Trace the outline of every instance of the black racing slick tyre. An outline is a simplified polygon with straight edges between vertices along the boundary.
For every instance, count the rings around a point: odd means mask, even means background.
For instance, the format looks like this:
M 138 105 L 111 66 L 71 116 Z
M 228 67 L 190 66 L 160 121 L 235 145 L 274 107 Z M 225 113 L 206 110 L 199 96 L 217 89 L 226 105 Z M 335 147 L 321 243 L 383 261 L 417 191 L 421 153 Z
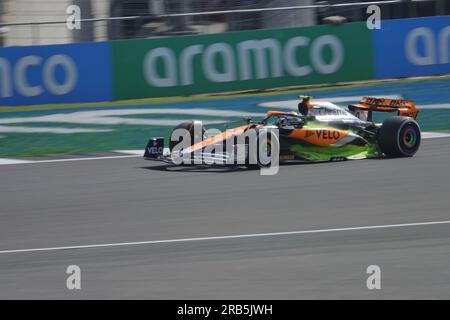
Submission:
M 196 132 L 201 132 L 202 137 L 195 137 L 194 127 L 197 126 L 202 126 L 201 122 L 197 121 L 187 121 L 189 122 L 184 122 L 177 125 L 172 131 L 172 133 L 169 139 L 169 148 L 171 152 L 175 146 L 182 141 L 182 137 L 172 139 L 173 137 L 173 133 L 178 129 L 183 129 L 188 131 L 190 135 L 191 138 L 190 145 L 193 145 L 195 141 L 202 141 L 203 136 L 205 132 L 204 128 L 202 127 Z
M 418 123 L 413 119 L 409 117 L 393 116 L 384 120 L 379 132 L 378 140 L 381 151 L 388 156 L 393 157 L 410 157 L 414 155 L 419 148 L 421 140 L 421 132 Z
M 253 142 L 258 145 L 248 146 L 249 154 L 247 158 L 246 165 L 249 169 L 266 168 L 270 167 L 275 164 L 273 163 L 274 157 L 279 155 L 272 154 L 279 148 L 279 141 L 277 136 L 269 132 L 265 132 L 257 131 L 257 140 Z M 250 157 L 250 151 L 253 154 Z

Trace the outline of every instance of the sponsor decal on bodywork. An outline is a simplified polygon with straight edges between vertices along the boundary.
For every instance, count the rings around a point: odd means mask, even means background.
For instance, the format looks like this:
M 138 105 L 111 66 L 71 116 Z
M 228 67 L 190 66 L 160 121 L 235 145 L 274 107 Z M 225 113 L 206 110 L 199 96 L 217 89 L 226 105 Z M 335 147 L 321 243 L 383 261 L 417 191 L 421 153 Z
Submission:
M 336 129 L 320 128 L 309 129 L 305 128 L 297 129 L 292 131 L 289 135 L 290 138 L 300 139 L 315 145 L 320 146 L 328 146 L 333 144 L 337 142 L 348 135 L 348 132 L 341 130 Z

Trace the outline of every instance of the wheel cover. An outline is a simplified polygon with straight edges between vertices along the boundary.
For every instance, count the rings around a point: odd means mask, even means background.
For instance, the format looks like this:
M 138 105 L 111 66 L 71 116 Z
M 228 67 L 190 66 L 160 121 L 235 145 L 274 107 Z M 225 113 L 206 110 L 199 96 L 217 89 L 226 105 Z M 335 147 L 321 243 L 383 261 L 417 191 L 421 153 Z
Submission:
M 270 140 L 266 140 L 266 141 L 262 146 L 262 151 L 259 155 L 259 158 L 265 163 L 270 163 L 271 158 L 272 154 L 272 147 L 271 142 Z
M 418 128 L 413 124 L 415 123 L 407 123 L 401 130 L 399 134 L 399 140 L 400 146 L 404 152 L 409 153 L 413 153 L 417 150 L 419 142 L 420 142 L 420 133 Z

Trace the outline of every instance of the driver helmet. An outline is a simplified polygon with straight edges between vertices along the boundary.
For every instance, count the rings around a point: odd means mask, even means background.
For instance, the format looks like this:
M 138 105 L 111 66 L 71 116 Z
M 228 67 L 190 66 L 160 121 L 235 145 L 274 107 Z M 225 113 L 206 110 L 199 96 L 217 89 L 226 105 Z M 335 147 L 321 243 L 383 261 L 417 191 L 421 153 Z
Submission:
M 303 115 L 306 116 L 308 115 L 308 112 L 311 107 L 310 100 L 311 102 L 311 96 L 302 95 L 298 95 L 299 99 L 301 99 L 301 101 L 298 105 L 298 112 Z

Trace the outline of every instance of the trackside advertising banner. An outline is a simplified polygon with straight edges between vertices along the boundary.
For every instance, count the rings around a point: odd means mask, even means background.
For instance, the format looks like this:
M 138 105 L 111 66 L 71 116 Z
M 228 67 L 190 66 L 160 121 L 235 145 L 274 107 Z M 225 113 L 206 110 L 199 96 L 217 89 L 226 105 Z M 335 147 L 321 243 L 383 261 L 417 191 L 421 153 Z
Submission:
M 91 102 L 112 100 L 110 49 L 110 43 L 92 43 L 61 45 L 16 47 L 0 48 L 0 106 L 84 102 Z
M 182 36 L 154 39 L 119 41 L 112 41 L 112 53 L 115 99 L 123 99 L 167 96 L 268 88 L 297 85 L 370 79 L 374 78 L 371 35 L 365 23 L 350 23 L 338 26 L 318 26 L 314 27 L 248 31 L 196 36 Z
M 369 30 L 365 22 L 297 28 L 258 30 L 206 35 L 182 36 L 148 39 L 62 45 L 14 47 L 0 48 L 0 106 L 110 101 L 152 97 L 175 96 L 291 86 L 398 77 L 443 74 L 450 73 L 450 16 L 392 20 L 382 20 L 380 30 Z
M 435 17 L 393 20 L 383 20 L 381 24 L 381 29 L 373 31 L 376 78 L 380 78 L 401 77 L 442 74 L 450 73 L 450 16 Z

